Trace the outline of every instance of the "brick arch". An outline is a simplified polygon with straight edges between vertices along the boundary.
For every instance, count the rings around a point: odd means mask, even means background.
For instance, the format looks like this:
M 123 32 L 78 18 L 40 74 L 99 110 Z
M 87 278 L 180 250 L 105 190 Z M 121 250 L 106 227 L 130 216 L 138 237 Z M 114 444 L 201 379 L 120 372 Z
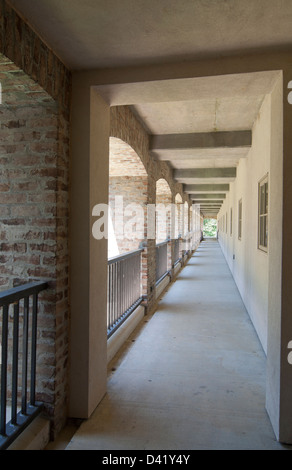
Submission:
M 119 138 L 111 136 L 109 150 L 109 204 L 110 206 L 108 256 L 112 257 L 120 254 L 138 249 L 147 236 L 147 212 L 148 190 L 148 176 L 144 165 L 136 151 L 126 142 Z
M 148 174 L 152 171 L 152 160 L 149 154 L 149 137 L 147 133 L 135 117 L 127 106 L 110 107 L 110 139 L 113 138 L 118 139 L 126 145 L 126 144 L 136 153 Z
M 157 198 L 159 198 L 159 202 L 163 202 L 170 203 L 172 202 L 172 195 L 171 188 L 168 182 L 165 178 L 159 178 L 156 182 L 156 201 L 157 203 Z
M 137 153 L 131 146 L 131 145 L 119 138 L 111 136 L 110 139 L 109 166 L 109 173 L 110 177 L 119 176 L 147 176 L 147 172 L 144 164 L 140 157 Z
M 162 185 L 161 181 L 164 181 L 167 186 L 168 190 L 169 191 L 170 191 L 172 203 L 174 200 L 174 198 L 177 191 L 176 184 L 172 176 L 172 171 L 170 167 L 166 162 L 162 161 L 158 161 L 154 163 L 156 163 L 155 179 L 156 189 L 157 187 L 157 183 Z
M 147 172 L 149 183 L 149 203 L 154 203 L 155 197 L 155 184 L 160 179 L 165 179 L 167 182 L 171 191 L 173 200 L 176 193 L 179 192 L 184 200 L 189 200 L 188 195 L 184 193 L 182 184 L 177 182 L 173 179 L 173 173 L 172 169 L 167 162 L 154 160 L 150 154 L 149 149 L 149 135 L 137 119 L 128 106 L 115 106 L 110 108 L 110 136 L 117 138 L 126 143 L 137 153 Z

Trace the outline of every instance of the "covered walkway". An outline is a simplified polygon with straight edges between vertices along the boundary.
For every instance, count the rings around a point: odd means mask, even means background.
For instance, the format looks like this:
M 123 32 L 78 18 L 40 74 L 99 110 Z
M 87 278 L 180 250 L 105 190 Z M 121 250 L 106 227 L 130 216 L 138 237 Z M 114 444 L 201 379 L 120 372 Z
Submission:
M 121 352 L 110 364 L 107 394 L 90 419 L 83 423 L 67 447 L 68 450 L 94 449 L 109 450 L 177 450 L 254 449 L 269 450 L 286 448 L 276 441 L 265 407 L 265 355 L 242 301 L 217 241 L 205 240 L 200 246 L 161 300 L 154 315 L 145 318 L 145 323 L 134 332 Z

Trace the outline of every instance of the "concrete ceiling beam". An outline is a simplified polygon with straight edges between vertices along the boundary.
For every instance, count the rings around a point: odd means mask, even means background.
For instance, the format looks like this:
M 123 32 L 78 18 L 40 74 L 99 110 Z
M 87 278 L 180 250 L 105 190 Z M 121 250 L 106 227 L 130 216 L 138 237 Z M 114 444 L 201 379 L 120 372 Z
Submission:
M 192 199 L 192 203 L 195 204 L 202 204 L 200 203 L 205 204 L 209 202 L 206 202 L 206 200 Z M 213 199 L 211 203 L 210 201 L 210 204 L 214 203 L 219 204 L 223 204 L 223 200 L 214 200 L 213 202 Z
M 200 194 L 194 193 L 196 194 L 190 194 L 190 197 L 196 199 L 207 200 L 220 199 L 224 199 L 226 198 L 226 194 L 224 193 L 216 193 Z
M 249 129 L 245 131 L 233 131 L 211 132 L 180 134 L 156 135 L 152 135 L 150 139 L 150 150 L 155 151 L 165 149 L 171 150 L 176 149 L 180 150 L 183 149 L 229 148 L 247 147 L 251 147 L 252 143 L 252 133 Z
M 236 167 L 211 167 L 209 168 L 202 168 L 174 169 L 173 172 L 174 179 L 181 183 L 186 184 L 228 184 L 234 181 L 236 177 Z
M 236 166 L 231 168 L 208 168 L 186 169 L 180 169 L 174 170 L 174 178 L 178 180 L 200 179 L 219 178 L 236 178 Z
M 230 188 L 230 184 L 194 184 L 192 185 L 184 185 L 184 192 L 191 194 L 192 193 L 217 193 L 228 192 Z

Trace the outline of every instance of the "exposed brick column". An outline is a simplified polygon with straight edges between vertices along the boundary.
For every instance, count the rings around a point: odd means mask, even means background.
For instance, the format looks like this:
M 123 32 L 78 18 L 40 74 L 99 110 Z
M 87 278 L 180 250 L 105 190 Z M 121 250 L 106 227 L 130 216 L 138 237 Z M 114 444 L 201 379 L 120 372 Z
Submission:
M 68 210 L 69 186 L 69 140 L 71 81 L 71 74 L 55 55 L 5 1 L 0 0 L 0 27 L 1 79 L 4 101 L 0 107 L 1 125 L 1 204 L 0 215 L 2 224 L 0 232 L 1 252 L 1 288 L 36 279 L 50 279 L 50 289 L 42 295 L 42 305 L 39 317 L 38 363 L 39 367 L 37 390 L 39 399 L 44 400 L 48 416 L 52 417 L 52 433 L 58 432 L 64 423 L 67 415 L 68 360 L 69 340 L 68 328 L 69 314 L 68 294 L 69 286 Z

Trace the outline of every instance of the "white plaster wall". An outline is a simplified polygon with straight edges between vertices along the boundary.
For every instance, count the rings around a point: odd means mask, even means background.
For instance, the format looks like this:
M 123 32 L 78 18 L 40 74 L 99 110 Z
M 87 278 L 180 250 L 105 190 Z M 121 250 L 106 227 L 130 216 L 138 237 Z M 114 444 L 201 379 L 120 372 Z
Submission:
M 288 299 L 288 317 L 285 316 L 282 304 L 282 276 L 284 280 L 282 268 L 283 263 L 282 252 L 289 257 L 289 243 L 291 239 L 288 234 L 288 242 L 283 251 L 283 206 L 285 202 L 283 198 L 283 157 L 288 155 L 289 160 L 291 153 L 289 147 L 285 156 L 283 139 L 284 110 L 289 108 L 288 101 L 284 102 L 283 85 L 283 78 L 282 73 L 271 95 L 271 114 L 272 120 L 271 133 L 270 189 L 271 193 L 269 213 L 270 217 L 269 234 L 270 238 L 269 259 L 269 304 L 268 327 L 267 368 L 266 372 L 267 382 L 266 408 L 271 420 L 276 436 L 284 442 L 292 442 L 291 433 L 291 413 L 290 409 L 291 399 L 291 371 L 287 359 L 287 340 L 281 335 L 290 334 L 291 328 L 283 325 L 283 320 L 288 319 L 291 326 L 290 302 Z M 287 274 L 288 293 L 291 288 L 291 277 Z M 290 143 L 291 125 L 288 124 L 288 134 Z M 286 357 L 281 365 L 281 354 Z M 287 81 L 290 81 L 291 74 L 289 74 Z M 281 409 L 282 417 L 278 416 Z M 289 396 L 283 397 L 283 392 Z
M 253 128 L 253 144 L 246 158 L 241 159 L 237 169 L 237 178 L 230 186 L 230 190 L 219 213 L 219 219 L 227 213 L 228 221 L 228 231 L 219 231 L 219 241 L 242 298 L 264 349 L 267 354 L 268 291 L 269 257 L 268 253 L 259 250 L 257 241 L 258 235 L 258 183 L 270 170 L 271 95 L 267 95 L 264 99 L 258 116 Z M 238 202 L 242 198 L 242 239 L 238 240 Z M 232 235 L 230 235 L 230 207 L 233 211 L 233 228 Z

